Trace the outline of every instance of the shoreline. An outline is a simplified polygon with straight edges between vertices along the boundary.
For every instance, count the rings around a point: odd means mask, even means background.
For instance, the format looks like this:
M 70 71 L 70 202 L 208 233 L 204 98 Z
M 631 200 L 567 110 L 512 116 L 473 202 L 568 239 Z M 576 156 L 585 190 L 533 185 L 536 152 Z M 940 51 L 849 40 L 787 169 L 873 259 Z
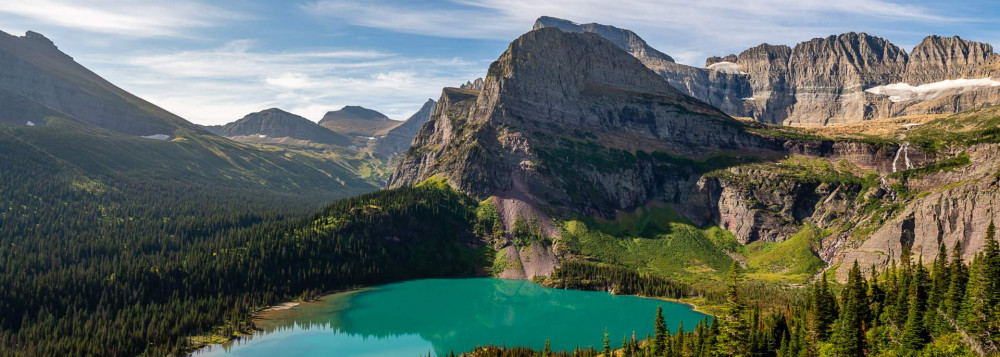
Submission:
M 189 336 L 188 340 L 194 344 L 187 353 L 187 356 L 192 356 L 205 349 L 213 347 L 221 347 L 227 343 L 231 343 L 239 339 L 252 336 L 258 332 L 264 331 L 257 324 L 258 320 L 266 319 L 262 315 L 275 312 L 288 310 L 299 306 L 304 303 L 309 303 L 319 301 L 332 295 L 358 291 L 366 289 L 371 287 L 365 286 L 359 286 L 357 287 L 327 291 L 320 294 L 313 298 L 304 300 L 292 300 L 268 306 L 251 313 L 252 328 L 248 330 L 238 332 L 231 336 L 222 336 L 211 333 L 193 336 Z
M 241 331 L 236 334 L 227 337 L 207 334 L 207 335 L 192 336 L 188 339 L 207 337 L 205 341 L 201 341 L 189 351 L 188 356 L 192 356 L 202 350 L 213 347 L 219 347 L 245 337 L 253 335 L 264 330 L 257 326 L 257 320 L 267 320 L 266 314 L 289 310 L 304 304 L 320 301 L 333 295 L 360 291 L 372 288 L 372 286 L 359 286 L 351 288 L 341 289 L 324 292 L 311 299 L 286 301 L 263 308 L 251 314 L 252 324 L 252 329 L 247 331 Z M 688 306 L 693 311 L 714 318 L 714 314 L 700 309 L 698 305 L 692 302 L 679 299 L 631 294 L 613 294 L 604 290 L 592 289 L 564 288 L 551 287 L 541 283 L 534 282 L 529 279 L 504 279 L 508 280 L 520 280 L 534 283 L 546 288 L 567 290 L 604 292 L 614 296 L 627 296 L 664 301 Z M 213 336 L 221 339 L 213 340 Z M 503 279 L 497 277 L 490 278 Z

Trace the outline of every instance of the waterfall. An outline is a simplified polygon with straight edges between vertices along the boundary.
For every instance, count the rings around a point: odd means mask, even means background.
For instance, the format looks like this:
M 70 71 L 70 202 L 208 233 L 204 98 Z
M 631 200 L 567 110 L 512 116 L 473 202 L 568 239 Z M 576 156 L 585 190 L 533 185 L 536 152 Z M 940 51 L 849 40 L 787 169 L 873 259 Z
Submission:
M 892 171 L 893 173 L 897 172 L 897 163 L 901 155 L 904 158 L 905 170 L 913 169 L 914 168 L 912 164 L 908 157 L 908 149 L 909 143 L 905 141 L 899 148 L 896 153 L 894 159 L 892 163 Z

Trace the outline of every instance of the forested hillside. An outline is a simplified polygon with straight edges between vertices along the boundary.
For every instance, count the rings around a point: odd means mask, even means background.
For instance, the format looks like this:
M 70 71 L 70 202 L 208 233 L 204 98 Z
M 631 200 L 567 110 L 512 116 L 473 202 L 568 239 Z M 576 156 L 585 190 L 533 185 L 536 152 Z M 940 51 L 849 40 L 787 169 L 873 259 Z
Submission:
M 42 194 L 6 204 L 0 241 L 0 342 L 2 355 L 159 355 L 183 353 L 203 341 L 226 337 L 252 328 L 250 313 L 281 301 L 310 298 L 327 291 L 414 278 L 473 275 L 488 254 L 471 239 L 475 206 L 464 196 L 438 184 L 378 192 L 342 200 L 305 219 L 282 220 L 297 211 L 293 201 L 252 201 L 226 199 L 237 190 L 195 191 L 166 185 L 150 187 L 134 181 L 122 186 L 138 185 L 160 194 L 132 197 L 137 200 L 160 199 L 157 205 L 129 205 L 84 192 L 60 191 L 45 179 L 31 189 Z M 58 168 L 27 160 L 18 163 L 31 173 L 57 173 Z M 44 201 L 45 206 L 29 213 L 11 208 L 31 204 L 33 200 Z M 73 200 L 75 194 L 90 197 L 86 200 Z

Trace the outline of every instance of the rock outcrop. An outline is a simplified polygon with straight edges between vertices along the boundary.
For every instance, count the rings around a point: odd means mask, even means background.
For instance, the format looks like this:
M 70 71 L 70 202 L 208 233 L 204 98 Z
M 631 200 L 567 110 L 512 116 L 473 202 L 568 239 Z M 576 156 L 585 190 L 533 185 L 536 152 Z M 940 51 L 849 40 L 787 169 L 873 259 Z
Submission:
M 345 147 L 351 145 L 350 139 L 300 116 L 275 108 L 249 114 L 238 120 L 227 124 L 213 131 L 218 135 L 233 138 L 241 138 L 241 141 L 247 141 L 277 143 L 286 139 L 306 141 L 312 143 L 341 146 Z
M 997 73 L 985 67 L 998 60 L 998 55 L 994 53 L 991 44 L 963 40 L 957 36 L 951 37 L 930 36 L 925 39 L 911 51 L 906 69 L 902 81 L 915 86 L 949 79 L 964 78 L 979 78 L 992 76 Z
M 463 84 L 459 87 L 460 89 L 477 90 L 482 90 L 483 88 L 484 82 L 482 78 L 478 78 L 473 81 L 468 81 L 464 84 Z
M 745 116 L 746 110 L 742 100 L 752 95 L 747 77 L 739 69 L 733 70 L 727 66 L 725 71 L 718 68 L 699 68 L 676 63 L 671 57 L 654 49 L 632 31 L 595 23 L 585 24 L 577 24 L 570 21 L 548 17 L 541 17 L 535 23 L 532 29 L 548 28 L 557 28 L 565 32 L 592 33 L 602 36 L 638 59 L 647 67 L 666 79 L 670 84 L 684 93 L 716 107 L 731 115 Z

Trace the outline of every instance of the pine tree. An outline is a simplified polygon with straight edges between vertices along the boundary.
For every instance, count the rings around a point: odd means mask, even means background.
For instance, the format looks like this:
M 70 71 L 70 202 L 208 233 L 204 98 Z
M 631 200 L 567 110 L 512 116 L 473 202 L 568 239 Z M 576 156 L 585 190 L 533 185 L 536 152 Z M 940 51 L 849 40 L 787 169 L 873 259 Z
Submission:
M 956 241 L 952 251 L 952 261 L 949 267 L 949 283 L 945 298 L 943 310 L 952 320 L 958 320 L 962 309 L 963 301 L 969 276 L 969 272 L 962 259 L 962 249 L 960 241 Z
M 749 335 L 751 328 L 746 319 L 745 314 L 746 306 L 739 294 L 739 290 L 744 279 L 741 268 L 735 260 L 731 266 L 726 286 L 727 292 L 727 313 L 724 319 L 721 323 L 720 332 L 718 336 L 717 351 L 723 355 L 727 355 L 737 357 L 749 356 L 750 342 Z
M 825 274 L 822 275 L 820 283 L 814 286 L 812 297 L 812 312 L 815 322 L 814 326 L 816 335 L 819 340 L 826 340 L 829 336 L 831 326 L 837 318 L 838 310 L 836 299 L 831 291 Z
M 945 299 L 950 281 L 950 272 L 948 264 L 947 250 L 942 242 L 939 246 L 938 253 L 933 263 L 931 275 L 932 281 L 926 308 L 925 324 L 930 332 L 943 332 L 948 330 L 948 324 L 938 312 L 944 305 Z
M 929 337 L 924 320 L 924 316 L 927 306 L 927 274 L 921 262 L 914 269 L 913 279 L 910 281 L 909 308 L 906 321 L 901 339 L 901 344 L 906 348 L 912 351 L 919 351 L 926 343 Z
M 665 354 L 666 345 L 666 326 L 662 311 L 662 307 L 658 306 L 655 321 L 654 329 L 653 352 L 655 356 L 661 356 Z
M 985 290 L 985 295 L 987 311 L 986 334 L 991 345 L 1000 345 L 1000 247 L 996 238 L 996 229 L 992 220 L 987 228 L 985 245 L 983 251 L 983 270 L 982 277 L 984 278 Z
M 832 339 L 834 347 L 834 356 L 862 356 L 865 349 L 865 316 L 868 310 L 868 304 L 864 279 L 856 260 L 850 271 L 847 286 L 842 294 L 843 302 L 839 318 L 836 323 Z
M 878 281 L 878 272 L 874 265 L 870 269 L 871 274 L 871 278 L 869 282 L 868 293 L 869 299 L 871 303 L 871 321 L 876 321 L 882 314 L 886 299 L 886 295 L 885 291 Z
M 674 354 L 682 356 L 687 354 L 684 352 L 686 347 L 685 344 L 685 336 L 683 324 L 683 320 L 679 324 L 678 330 L 676 336 L 677 346 L 674 350 Z
M 606 356 L 611 356 L 611 350 L 608 332 L 606 329 L 604 333 L 603 346 L 603 355 Z M 548 345 L 548 340 L 546 344 Z

